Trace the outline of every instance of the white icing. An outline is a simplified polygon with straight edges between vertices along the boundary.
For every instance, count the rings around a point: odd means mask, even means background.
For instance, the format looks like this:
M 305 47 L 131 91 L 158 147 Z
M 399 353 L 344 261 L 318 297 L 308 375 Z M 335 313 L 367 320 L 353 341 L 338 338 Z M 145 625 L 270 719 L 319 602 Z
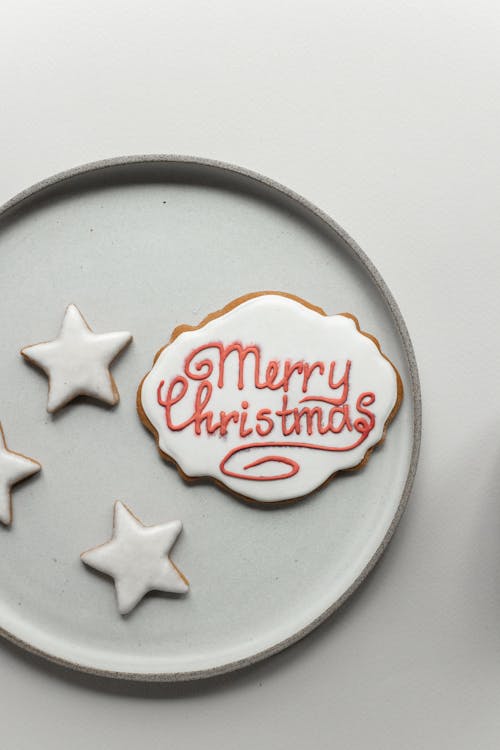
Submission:
M 335 472 L 356 466 L 363 460 L 367 451 L 381 440 L 386 422 L 398 400 L 398 382 L 395 370 L 371 339 L 359 332 L 353 319 L 342 315 L 325 316 L 297 301 L 278 295 L 271 294 L 251 298 L 198 329 L 182 333 L 164 348 L 142 384 L 140 402 L 144 413 L 157 434 L 161 451 L 171 457 L 185 474 L 191 477 L 210 476 L 242 496 L 262 502 L 278 502 L 303 496 L 318 487 Z M 304 378 L 297 372 L 290 376 L 287 394 L 284 389 L 256 388 L 254 374 L 256 358 L 252 353 L 243 360 L 244 388 L 238 389 L 239 359 L 236 352 L 229 354 L 224 364 L 224 387 L 218 385 L 220 351 L 214 347 L 199 354 L 193 361 L 191 372 L 208 374 L 208 367 L 200 365 L 202 359 L 212 359 L 213 371 L 207 378 L 213 390 L 206 409 L 214 412 L 214 422 L 219 422 L 220 410 L 243 412 L 242 401 L 248 401 L 247 426 L 254 429 L 250 436 L 240 437 L 240 424 L 229 423 L 226 435 L 208 433 L 205 421 L 201 425 L 201 435 L 196 435 L 193 423 L 181 430 L 172 430 L 166 423 L 166 408 L 159 403 L 157 389 L 162 380 L 161 398 L 165 400 L 169 385 L 176 376 L 183 376 L 188 385 L 185 395 L 170 411 L 173 426 L 178 426 L 193 415 L 196 392 L 201 382 L 188 377 L 185 371 L 186 359 L 194 349 L 212 343 L 227 346 L 236 342 L 246 346 L 256 345 L 260 350 L 260 384 L 264 380 L 267 363 L 271 360 L 279 361 L 279 373 L 272 383 L 279 383 L 285 362 L 324 362 L 326 368 L 335 360 L 333 383 L 337 383 L 346 371 L 347 361 L 351 361 L 348 393 L 344 406 L 348 407 L 352 431 L 346 427 L 339 433 L 320 434 L 314 421 L 313 435 L 308 435 L 304 416 L 300 434 L 283 435 L 282 419 L 274 414 L 283 408 L 283 395 L 287 396 L 289 409 L 322 407 L 325 426 L 332 407 L 318 400 L 300 403 L 303 398 L 311 395 L 339 399 L 343 388 L 333 389 L 329 386 L 327 374 L 314 370 L 303 392 Z M 353 445 L 361 436 L 353 426 L 356 419 L 366 417 L 357 411 L 357 399 L 363 392 L 373 392 L 377 398 L 373 404 L 365 407 L 375 416 L 375 425 L 356 448 L 341 451 L 337 448 Z M 257 447 L 238 452 L 224 464 L 225 469 L 249 478 L 228 476 L 221 468 L 221 462 L 230 451 L 250 443 L 283 442 L 314 444 L 324 449 L 297 447 Z M 275 426 L 267 436 L 257 435 L 256 424 L 265 428 L 265 423 L 256 419 L 258 410 L 264 408 L 271 409 Z M 300 467 L 295 475 L 271 480 L 261 478 L 291 473 L 294 462 Z M 277 454 L 283 458 L 283 462 L 261 460 Z M 332 424 L 338 427 L 343 416 L 337 413 Z M 292 424 L 293 416 L 285 420 L 286 428 Z M 180 383 L 172 395 L 182 391 Z
M 155 526 L 144 526 L 122 502 L 116 502 L 114 508 L 114 526 L 112 540 L 81 554 L 81 559 L 85 564 L 114 578 L 119 612 L 124 615 L 131 611 L 141 600 L 148 591 L 154 590 L 177 594 L 185 594 L 189 588 L 188 583 L 173 564 L 168 556 L 182 529 L 182 523 L 178 520 Z
M 26 347 L 20 352 L 24 357 L 44 371 L 49 378 L 49 389 L 47 411 L 53 412 L 64 406 L 79 395 L 89 396 L 111 405 L 116 404 L 119 400 L 119 393 L 109 371 L 110 363 L 132 339 L 130 332 L 116 332 L 97 334 L 90 329 L 77 307 L 71 303 L 66 310 L 59 335 L 56 339 Z
M 41 465 L 35 460 L 15 452 L 8 449 L 1 425 L 0 426 L 0 522 L 6 525 L 10 525 L 12 521 L 12 513 L 11 490 L 12 486 L 34 474 L 40 471 Z

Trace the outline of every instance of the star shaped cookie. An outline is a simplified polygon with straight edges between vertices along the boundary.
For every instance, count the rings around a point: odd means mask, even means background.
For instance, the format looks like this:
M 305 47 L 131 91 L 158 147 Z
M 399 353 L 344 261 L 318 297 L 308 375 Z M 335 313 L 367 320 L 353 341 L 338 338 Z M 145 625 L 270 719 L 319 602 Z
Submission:
M 24 358 L 44 371 L 49 379 L 49 387 L 47 411 L 53 413 L 79 396 L 88 396 L 114 406 L 119 400 L 119 392 L 109 370 L 110 365 L 115 358 L 132 340 L 132 334 L 123 331 L 100 334 L 94 333 L 89 327 L 79 310 L 74 304 L 70 304 L 66 310 L 59 335 L 56 339 L 22 348 L 21 353 Z
M 139 603 L 146 593 L 153 590 L 176 594 L 185 594 L 189 589 L 189 582 L 174 564 L 168 556 L 182 529 L 182 522 L 177 520 L 154 526 L 145 526 L 123 503 L 116 501 L 114 508 L 113 533 L 111 540 L 99 546 L 82 553 L 81 558 L 85 564 L 113 578 L 115 585 L 119 612 L 123 615 L 128 613 Z
M 11 490 L 12 486 L 34 474 L 40 471 L 41 467 L 40 463 L 19 453 L 9 450 L 7 446 L 3 430 L 0 423 L 0 522 L 8 527 L 12 522 L 12 503 Z

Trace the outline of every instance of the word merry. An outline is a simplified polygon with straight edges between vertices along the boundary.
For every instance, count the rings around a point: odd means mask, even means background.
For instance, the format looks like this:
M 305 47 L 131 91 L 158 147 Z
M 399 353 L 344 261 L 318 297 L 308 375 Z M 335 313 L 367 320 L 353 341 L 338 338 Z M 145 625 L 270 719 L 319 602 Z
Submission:
M 330 389 L 335 390 L 342 387 L 343 391 L 338 399 L 338 403 L 344 403 L 347 393 L 351 361 L 348 360 L 342 377 L 338 382 L 334 382 L 335 361 L 331 362 L 328 369 L 324 362 L 317 361 L 309 363 L 302 360 L 294 362 L 286 359 L 281 368 L 279 360 L 270 360 L 265 367 L 262 363 L 260 349 L 257 345 L 244 346 L 240 343 L 236 342 L 226 346 L 219 342 L 213 342 L 194 349 L 186 359 L 184 370 L 186 376 L 190 379 L 196 381 L 205 380 L 211 377 L 215 369 L 217 373 L 217 385 L 220 389 L 224 388 L 226 361 L 232 354 L 236 354 L 237 358 L 236 380 L 238 389 L 242 391 L 245 387 L 245 368 L 247 357 L 253 356 L 253 383 L 256 389 L 282 390 L 286 393 L 289 389 L 290 381 L 293 376 L 298 377 L 302 384 L 302 392 L 307 393 L 309 381 L 316 370 L 322 377 L 327 372 L 327 382 Z M 194 361 L 201 353 L 214 349 L 218 352 L 215 363 L 211 357 Z

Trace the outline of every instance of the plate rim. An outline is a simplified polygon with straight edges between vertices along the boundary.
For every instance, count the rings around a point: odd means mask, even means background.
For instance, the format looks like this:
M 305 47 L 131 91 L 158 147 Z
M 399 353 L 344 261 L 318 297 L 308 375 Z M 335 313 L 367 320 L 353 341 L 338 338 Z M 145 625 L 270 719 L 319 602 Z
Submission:
M 289 647 L 309 634 L 339 609 L 367 577 L 381 557 L 392 537 L 407 505 L 415 477 L 420 450 L 422 421 L 421 395 L 418 369 L 414 350 L 406 324 L 395 298 L 375 265 L 351 236 L 329 215 L 301 195 L 280 183 L 255 171 L 223 161 L 193 156 L 172 154 L 146 154 L 114 157 L 90 162 L 57 173 L 36 183 L 13 196 L 0 207 L 0 223 L 6 215 L 26 201 L 47 189 L 74 178 L 122 166 L 170 163 L 198 166 L 235 174 L 265 186 L 296 203 L 323 223 L 346 244 L 349 251 L 362 265 L 377 288 L 389 310 L 404 349 L 410 379 L 413 414 L 412 448 L 408 472 L 399 503 L 391 523 L 381 543 L 357 578 L 341 596 L 308 624 L 290 636 L 267 648 L 240 659 L 201 670 L 173 672 L 131 672 L 110 670 L 90 666 L 59 657 L 17 637 L 14 633 L 0 627 L 0 636 L 28 652 L 63 667 L 93 676 L 140 682 L 172 683 L 204 679 L 235 671 L 259 662 Z

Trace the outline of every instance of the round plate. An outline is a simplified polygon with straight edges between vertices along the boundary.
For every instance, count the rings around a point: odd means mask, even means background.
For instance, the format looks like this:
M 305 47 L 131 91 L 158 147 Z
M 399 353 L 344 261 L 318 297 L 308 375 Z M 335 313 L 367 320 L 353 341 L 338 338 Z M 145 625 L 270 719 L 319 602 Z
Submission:
M 225 672 L 269 656 L 303 637 L 343 603 L 375 564 L 391 536 L 407 500 L 416 466 L 420 433 L 420 403 L 417 370 L 407 330 L 391 294 L 370 261 L 338 225 L 302 198 L 266 178 L 233 166 L 186 157 L 156 156 L 119 159 L 84 166 L 42 182 L 8 202 L 0 212 L 0 255 L 2 267 L 1 416 L 9 447 L 42 461 L 43 472 L 14 490 L 14 526 L 0 530 L 0 627 L 6 637 L 53 660 L 81 670 L 118 677 L 152 680 L 190 679 Z M 383 444 L 362 470 L 341 475 L 304 501 L 274 510 L 251 507 L 210 484 L 187 485 L 158 455 L 155 444 L 138 419 L 135 404 L 136 389 L 156 353 L 179 323 L 194 324 L 242 294 L 269 289 L 291 292 L 332 313 L 350 311 L 357 316 L 363 329 L 375 335 L 401 374 L 405 390 L 402 406 Z M 79 553 L 110 538 L 113 501 L 123 500 L 147 525 L 180 518 L 185 526 L 172 557 L 191 581 L 191 592 L 182 600 L 151 594 L 127 618 L 118 615 L 112 581 L 89 571 L 80 561 Z M 20 347 L 55 337 L 69 302 L 76 303 L 94 331 L 131 330 L 135 341 L 112 368 L 122 399 L 114 410 L 81 399 L 52 417 L 45 413 L 47 378 L 21 360 Z

